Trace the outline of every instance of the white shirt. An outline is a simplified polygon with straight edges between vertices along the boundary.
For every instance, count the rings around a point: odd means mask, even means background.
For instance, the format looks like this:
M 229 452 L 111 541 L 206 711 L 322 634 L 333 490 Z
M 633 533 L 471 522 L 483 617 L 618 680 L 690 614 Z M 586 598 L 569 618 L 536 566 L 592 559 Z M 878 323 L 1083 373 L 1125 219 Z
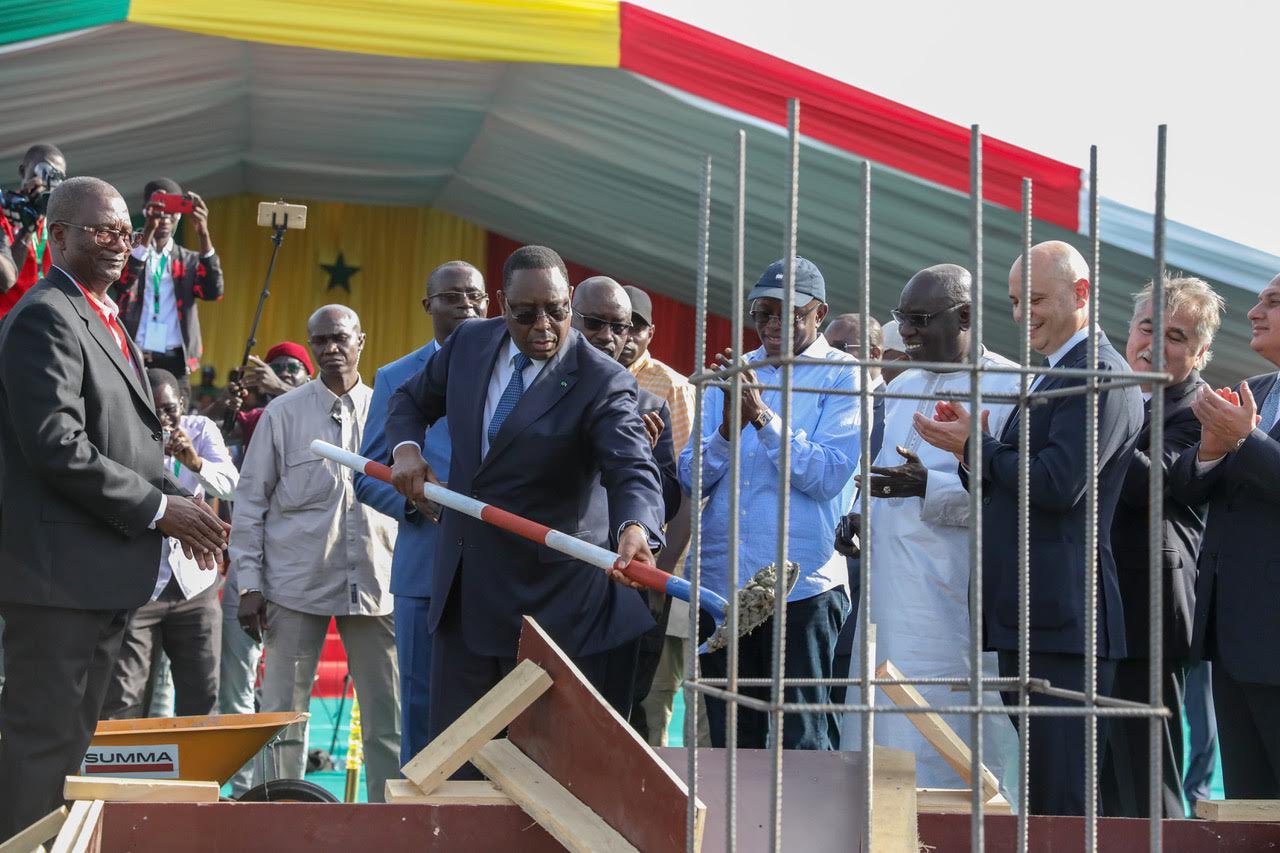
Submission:
M 1056 367 L 1065 356 L 1073 348 L 1082 341 L 1086 340 L 1088 333 L 1088 325 L 1078 330 L 1060 347 L 1046 357 L 1050 367 Z M 1031 386 L 1034 389 L 1044 378 L 1047 374 L 1039 374 Z
M 481 435 L 481 460 L 485 458 L 489 450 L 489 425 L 500 400 L 514 373 L 514 361 L 520 351 L 512 339 L 508 338 L 507 345 L 498 359 L 489 380 L 483 413 Z M 530 364 L 523 369 L 522 375 L 526 394 L 533 382 L 548 362 L 544 360 L 531 360 Z
M 137 331 L 136 340 L 141 350 L 161 353 L 181 347 L 183 341 L 172 273 L 173 251 L 173 242 L 170 238 L 161 250 L 139 245 L 132 250 L 133 257 L 144 262 L 140 292 L 143 308 Z M 155 277 L 157 271 L 161 274 L 157 284 Z M 157 285 L 159 290 L 158 298 L 156 292 Z

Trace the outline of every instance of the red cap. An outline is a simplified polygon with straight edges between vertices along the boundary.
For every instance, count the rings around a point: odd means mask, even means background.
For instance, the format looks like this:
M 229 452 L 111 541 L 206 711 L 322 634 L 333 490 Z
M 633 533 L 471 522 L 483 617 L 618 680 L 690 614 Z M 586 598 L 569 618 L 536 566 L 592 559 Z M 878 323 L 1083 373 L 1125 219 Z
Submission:
M 286 341 L 277 344 L 269 349 L 264 360 L 268 363 L 280 356 L 290 357 L 299 360 L 306 368 L 308 375 L 314 374 L 314 368 L 309 354 L 305 348 L 296 342 Z

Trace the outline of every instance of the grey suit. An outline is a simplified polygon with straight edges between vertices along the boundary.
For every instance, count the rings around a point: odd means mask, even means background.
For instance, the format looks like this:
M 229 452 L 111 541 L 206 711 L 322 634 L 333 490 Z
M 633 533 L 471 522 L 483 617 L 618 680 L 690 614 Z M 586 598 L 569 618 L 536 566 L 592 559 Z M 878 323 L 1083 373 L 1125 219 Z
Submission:
M 130 342 L 132 365 L 76 284 L 57 268 L 27 293 L 0 326 L 0 611 L 6 620 L 4 647 L 7 681 L 0 709 L 0 837 L 6 837 L 59 805 L 63 777 L 77 771 L 97 720 L 128 612 L 148 601 L 156 581 L 162 537 L 151 528 L 165 492 L 160 427 L 149 388 L 135 368 L 142 358 Z

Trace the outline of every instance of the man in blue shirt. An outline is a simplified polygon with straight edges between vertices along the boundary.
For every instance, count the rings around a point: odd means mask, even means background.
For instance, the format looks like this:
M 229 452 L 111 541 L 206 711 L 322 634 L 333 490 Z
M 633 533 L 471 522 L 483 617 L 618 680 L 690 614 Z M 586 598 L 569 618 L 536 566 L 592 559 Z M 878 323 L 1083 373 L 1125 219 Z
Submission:
M 793 393 L 788 436 L 783 434 L 776 408 L 780 407 L 780 392 L 743 389 L 741 423 L 730 425 L 728 398 L 719 388 L 706 390 L 700 436 L 703 458 L 702 585 L 721 593 L 728 586 L 729 430 L 741 430 L 741 472 L 739 506 L 739 563 L 734 588 L 740 588 L 758 569 L 778 559 L 779 460 L 785 441 L 790 443 L 790 526 L 786 559 L 800 565 L 799 579 L 788 598 L 784 674 L 789 678 L 832 678 L 835 643 L 850 609 L 846 561 L 833 547 L 835 525 L 852 498 L 851 478 L 859 456 L 859 412 L 857 396 L 837 393 Z M 795 387 L 856 391 L 859 379 L 849 356 L 830 346 L 818 330 L 827 312 L 823 275 L 811 261 L 795 259 L 794 352 L 805 359 L 792 370 Z M 748 363 L 782 355 L 783 261 L 771 263 L 749 294 L 750 315 L 763 346 L 746 356 Z M 829 714 L 788 714 L 781 735 L 786 749 L 831 749 Z M 740 641 L 739 676 L 746 678 L 770 677 L 774 629 L 767 623 Z M 768 715 L 753 710 L 738 709 L 738 746 L 764 748 L 768 742 Z M 725 703 L 706 698 L 712 746 L 725 747 Z M 786 702 L 823 703 L 829 701 L 830 686 L 786 688 Z M 701 656 L 704 677 L 726 677 L 726 651 Z M 743 374 L 746 382 L 779 385 L 780 367 L 761 366 Z M 692 489 L 692 442 L 680 455 L 679 475 L 686 492 Z M 768 699 L 769 688 L 743 688 L 742 693 Z M 731 364 L 731 351 L 716 356 L 721 366 Z
M 427 625 L 431 584 L 431 563 L 438 527 L 390 485 L 358 473 L 353 478 L 358 500 L 399 521 L 399 531 L 391 568 L 391 587 L 400 679 L 401 715 L 401 764 L 406 763 L 428 743 L 428 709 L 431 657 L 431 635 Z M 431 318 L 434 337 L 427 345 L 377 370 L 361 455 L 388 465 L 392 461 L 385 437 L 385 424 L 390 396 L 408 379 L 418 372 L 462 321 L 487 315 L 488 299 L 482 274 L 468 262 L 457 260 L 438 266 L 429 276 L 423 306 Z M 441 419 L 425 432 L 424 454 L 434 470 L 448 472 L 451 459 L 447 419 Z

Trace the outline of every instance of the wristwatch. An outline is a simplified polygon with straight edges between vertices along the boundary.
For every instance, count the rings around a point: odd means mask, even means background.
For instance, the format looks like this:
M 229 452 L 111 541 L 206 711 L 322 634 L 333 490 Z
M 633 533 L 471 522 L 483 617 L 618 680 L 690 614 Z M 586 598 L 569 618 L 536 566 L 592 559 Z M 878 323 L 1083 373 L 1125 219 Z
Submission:
M 752 426 L 757 430 L 764 428 L 772 421 L 774 414 L 769 408 L 764 408 L 751 422 Z

